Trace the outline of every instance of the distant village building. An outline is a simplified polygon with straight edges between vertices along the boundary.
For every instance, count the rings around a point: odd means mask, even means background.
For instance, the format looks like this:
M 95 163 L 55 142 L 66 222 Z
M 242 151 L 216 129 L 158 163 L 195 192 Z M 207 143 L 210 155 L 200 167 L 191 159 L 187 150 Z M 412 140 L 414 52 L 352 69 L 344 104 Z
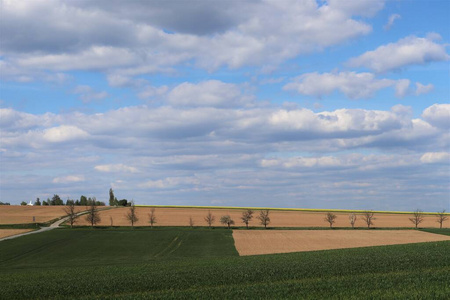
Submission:
M 34 206 L 34 205 L 31 200 L 30 201 L 27 205 L 28 206 Z

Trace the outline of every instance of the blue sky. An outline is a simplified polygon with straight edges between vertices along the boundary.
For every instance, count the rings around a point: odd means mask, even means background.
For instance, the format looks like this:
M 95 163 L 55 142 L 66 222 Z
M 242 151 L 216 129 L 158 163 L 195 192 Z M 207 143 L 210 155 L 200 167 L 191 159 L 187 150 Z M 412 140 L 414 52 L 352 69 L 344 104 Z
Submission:
M 1 4 L 0 83 L 1 172 L 0 201 L 16 204 L 39 197 L 44 199 L 56 193 L 65 198 L 78 199 L 82 194 L 106 201 L 111 186 L 119 198 L 134 199 L 138 204 L 215 205 L 391 210 L 450 210 L 450 82 L 449 78 L 450 6 L 449 1 L 283 1 L 61 1 L 55 0 L 18 2 L 3 0 Z

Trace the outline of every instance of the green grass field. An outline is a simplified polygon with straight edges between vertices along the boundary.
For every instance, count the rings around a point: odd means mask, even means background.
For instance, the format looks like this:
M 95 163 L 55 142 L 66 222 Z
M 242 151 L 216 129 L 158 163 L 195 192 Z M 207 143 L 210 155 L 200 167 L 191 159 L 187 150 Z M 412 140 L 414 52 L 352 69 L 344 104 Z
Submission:
M 134 299 L 183 299 L 188 298 L 203 299 L 228 298 L 289 299 L 308 298 L 312 299 L 369 298 L 397 299 L 401 298 L 428 299 L 448 299 L 450 295 L 450 242 L 440 242 L 285 254 L 239 257 L 234 247 L 231 231 L 224 229 L 157 228 L 153 229 L 82 229 L 60 229 L 6 241 L 0 243 L 0 299 L 65 299 L 69 298 Z

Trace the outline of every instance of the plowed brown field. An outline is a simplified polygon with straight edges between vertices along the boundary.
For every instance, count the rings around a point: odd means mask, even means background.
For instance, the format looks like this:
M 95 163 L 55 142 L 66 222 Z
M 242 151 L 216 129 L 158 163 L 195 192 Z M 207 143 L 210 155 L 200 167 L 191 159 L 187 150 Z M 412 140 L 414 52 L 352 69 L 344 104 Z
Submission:
M 0 238 L 2 238 L 19 234 L 31 231 L 34 229 L 0 229 Z
M 413 230 L 248 230 L 233 230 L 233 236 L 237 250 L 241 256 L 267 254 L 297 252 L 349 248 L 385 245 L 402 244 L 450 240 L 450 236 L 435 234 Z
M 0 224 L 15 224 L 36 223 L 41 223 L 45 222 L 61 217 L 65 215 L 64 210 L 64 206 L 28 206 L 6 205 L 0 205 Z M 86 207 L 82 206 L 76 208 L 77 212 L 81 211 L 86 210 Z M 35 217 L 35 221 L 33 223 L 33 216 Z
M 229 214 L 236 224 L 236 226 L 244 226 L 240 218 L 243 210 L 237 209 L 218 209 L 196 208 L 161 208 L 157 207 L 155 210 L 156 220 L 156 226 L 189 226 L 189 217 L 192 217 L 195 226 L 207 226 L 204 218 L 210 210 L 215 217 L 215 222 L 212 226 L 223 226 L 220 222 L 220 217 Z M 270 227 L 327 227 L 328 223 L 324 221 L 325 212 L 285 211 L 272 210 L 270 213 Z M 374 227 L 413 227 L 413 224 L 408 220 L 412 215 L 398 214 L 375 213 Z M 100 226 L 110 226 L 112 217 L 113 226 L 127 226 L 131 223 L 124 217 L 130 208 L 117 208 L 100 212 L 101 219 Z M 134 225 L 139 226 L 149 226 L 148 220 L 149 220 L 150 207 L 137 207 L 136 211 L 139 221 Z M 334 225 L 336 227 L 350 227 L 348 217 L 350 213 L 334 213 L 338 216 Z M 435 215 L 426 215 L 423 223 L 419 227 L 439 227 Z M 253 227 L 262 227 L 256 218 L 260 211 L 255 210 L 254 217 L 250 224 Z M 357 215 L 356 227 L 367 227 L 360 215 Z M 88 225 L 83 216 L 76 225 Z M 450 220 L 445 222 L 443 227 L 450 228 Z

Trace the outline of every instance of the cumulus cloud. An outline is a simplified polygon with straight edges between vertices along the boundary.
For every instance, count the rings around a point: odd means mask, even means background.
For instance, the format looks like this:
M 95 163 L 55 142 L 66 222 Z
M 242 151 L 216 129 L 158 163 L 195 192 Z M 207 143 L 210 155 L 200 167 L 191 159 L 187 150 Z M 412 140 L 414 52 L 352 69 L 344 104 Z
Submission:
M 448 152 L 427 152 L 421 156 L 420 161 L 423 163 L 429 164 L 438 163 L 450 163 L 450 153 Z
M 33 114 L 17 111 L 10 108 L 0 108 L 0 127 L 4 129 L 15 130 L 13 129 L 24 130 L 37 127 L 46 126 L 51 126 L 53 123 L 56 117 L 53 113 L 46 113 L 42 115 L 38 116 Z
M 149 1 L 125 5 L 120 1 L 90 3 L 85 1 L 67 2 L 53 0 L 22 3 L 14 1 L 3 1 L 1 29 L 4 34 L 1 47 L 4 63 L 8 64 L 13 72 L 26 74 L 33 71 L 100 70 L 107 71 L 123 69 L 123 74 L 134 75 L 166 70 L 180 63 L 193 62 L 200 67 L 210 70 L 225 66 L 236 68 L 250 65 L 270 69 L 286 60 L 308 52 L 338 44 L 370 32 L 372 27 L 357 17 L 371 15 L 382 9 L 383 1 L 355 1 L 340 3 L 333 1 L 319 5 L 316 1 L 278 1 L 226 2 L 213 5 L 207 1 L 185 4 L 175 1 L 164 3 Z M 15 76 L 21 80 L 35 80 L 33 76 Z M 15 39 L 19 32 L 22 39 Z
M 282 205 L 305 207 L 308 199 L 329 199 L 331 195 L 345 201 L 357 201 L 358 196 L 375 201 L 391 196 L 420 199 L 428 192 L 436 193 L 433 209 L 442 203 L 441 199 L 448 199 L 447 182 L 441 182 L 448 170 L 442 166 L 446 155 L 433 153 L 447 152 L 450 142 L 447 128 L 436 125 L 446 104 L 436 104 L 425 110 L 421 118 L 415 118 L 411 107 L 396 105 L 391 110 L 345 109 L 316 112 L 303 108 L 274 106 L 239 108 L 189 107 L 182 108 L 137 106 L 111 110 L 104 113 L 68 113 L 49 116 L 45 125 L 36 125 L 34 120 L 44 119 L 44 115 L 34 115 L 12 110 L 6 110 L 7 119 L 1 128 L 2 185 L 27 191 L 27 196 L 58 193 L 75 197 L 88 191 L 102 200 L 107 200 L 107 191 L 113 182 L 116 192 L 145 204 L 151 192 L 153 204 L 182 204 L 189 199 L 199 205 L 207 205 L 212 199 L 219 198 L 229 205 L 242 205 L 243 199 L 249 199 L 248 205 L 271 204 L 276 196 L 287 200 Z M 50 169 L 63 169 L 74 175 L 47 175 Z M 77 179 L 85 178 L 81 189 Z M 365 184 L 350 185 L 345 182 L 360 182 Z M 317 202 L 310 202 L 314 208 Z
M 329 5 L 331 8 L 335 8 L 350 15 L 359 15 L 369 17 L 374 15 L 384 7 L 385 0 L 348 0 L 344 1 L 336 0 L 328 0 Z
M 83 175 L 69 175 L 67 176 L 56 177 L 51 181 L 54 183 L 63 183 L 61 184 L 70 183 L 86 181 Z
M 449 59 L 449 56 L 446 52 L 445 45 L 437 43 L 435 35 L 429 35 L 424 38 L 413 36 L 406 37 L 394 43 L 390 43 L 379 47 L 373 51 L 369 51 L 356 58 L 352 58 L 348 63 L 349 66 L 356 67 L 366 67 L 380 73 L 403 68 L 412 65 L 424 64 L 436 61 L 445 61 Z
M 396 90 L 396 96 L 401 97 L 405 96 L 409 87 L 410 81 L 406 79 L 395 80 L 387 79 L 377 79 L 375 75 L 371 73 L 343 72 L 335 73 L 321 73 L 316 72 L 312 73 L 307 73 L 297 77 L 283 87 L 284 90 L 294 90 L 301 94 L 320 97 L 325 95 L 329 95 L 335 91 L 339 91 L 351 99 L 372 98 L 377 91 L 385 88 L 394 86 Z
M 386 30 L 390 30 L 391 28 L 394 24 L 395 20 L 400 19 L 401 19 L 401 16 L 398 14 L 392 14 L 391 16 L 390 14 L 388 21 L 384 26 L 383 28 Z
M 14 124 L 15 127 L 5 126 L 2 130 L 2 143 L 11 147 L 51 147 L 55 144 L 64 145 L 69 142 L 101 149 L 147 149 L 163 142 L 164 148 L 155 148 L 163 153 L 169 149 L 172 154 L 177 152 L 176 146 L 168 146 L 185 140 L 187 148 L 195 145 L 195 151 L 202 151 L 202 145 L 208 145 L 218 151 L 239 151 L 239 149 L 265 147 L 274 143 L 284 143 L 287 148 L 293 147 L 296 142 L 304 142 L 303 146 L 312 149 L 347 149 L 364 146 L 379 147 L 391 147 L 395 145 L 418 145 L 420 139 L 442 139 L 442 143 L 447 143 L 444 135 L 439 135 L 440 129 L 448 125 L 448 104 L 436 104 L 424 110 L 423 119 L 413 119 L 411 110 L 403 106 L 396 106 L 390 111 L 355 109 L 339 109 L 331 111 L 314 112 L 306 108 L 250 107 L 246 109 L 203 107 L 181 108 L 169 107 L 148 107 L 144 106 L 130 107 L 90 115 L 75 113 L 52 117 L 46 128 L 29 128 L 28 124 L 9 120 L 7 124 Z M 96 170 L 105 171 L 125 167 L 101 166 Z M 22 118 L 21 113 L 13 111 L 11 118 Z M 429 140 L 425 146 L 432 147 L 433 141 Z
M 105 165 L 98 165 L 94 167 L 94 169 L 100 172 L 118 172 L 116 173 L 125 172 L 134 173 L 138 172 L 138 169 L 134 167 L 122 164 L 107 164 Z
M 425 120 L 432 125 L 439 128 L 449 129 L 450 127 L 450 104 L 435 104 L 431 106 L 427 108 L 426 108 L 422 114 L 423 119 Z
M 42 138 L 46 141 L 52 143 L 59 143 L 80 140 L 82 140 L 88 137 L 89 135 L 87 132 L 75 126 L 69 125 L 60 125 L 62 126 L 53 127 L 46 129 L 42 132 Z
M 185 82 L 172 89 L 168 95 L 167 100 L 171 105 L 189 107 L 203 106 L 218 107 L 241 107 L 248 103 L 251 97 L 243 95 L 241 90 L 238 85 L 223 82 L 216 80 L 209 80 L 194 84 Z

